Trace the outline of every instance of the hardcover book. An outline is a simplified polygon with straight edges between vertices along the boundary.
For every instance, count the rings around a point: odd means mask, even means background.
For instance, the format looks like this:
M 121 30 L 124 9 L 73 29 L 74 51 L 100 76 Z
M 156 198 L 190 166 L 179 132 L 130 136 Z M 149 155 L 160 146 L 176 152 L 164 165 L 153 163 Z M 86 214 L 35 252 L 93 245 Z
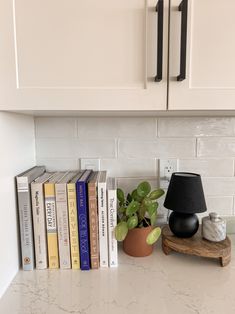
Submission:
M 46 226 L 45 212 L 44 191 L 44 183 L 52 177 L 54 173 L 49 173 L 47 172 L 35 180 L 31 184 L 31 191 L 32 205 L 33 219 L 34 241 L 35 248 L 36 266 L 37 269 L 44 269 L 48 267 L 47 258 L 47 249 Z
M 99 176 L 99 172 L 94 172 L 89 180 L 88 185 L 88 191 L 89 213 L 89 220 L 90 242 L 90 248 L 91 268 L 94 269 L 98 269 L 99 267 L 99 245 L 98 224 L 98 216 L 97 195 L 97 185 Z
M 56 201 L 57 222 L 58 230 L 58 235 L 59 253 L 60 269 L 66 269 L 71 268 L 70 248 L 69 229 L 68 207 L 67 204 L 67 183 L 75 176 L 77 172 L 67 172 L 62 179 L 58 180 L 56 184 L 55 183 Z
M 20 228 L 21 249 L 22 257 L 22 265 L 24 270 L 33 270 L 34 266 L 34 247 L 33 234 L 32 217 L 31 198 L 30 183 L 45 172 L 45 166 L 36 166 L 17 176 L 16 179 L 17 191 L 18 201 L 18 205 Z
M 55 184 L 58 181 L 66 174 L 58 172 L 50 179 L 44 184 L 45 202 L 46 215 L 47 229 L 47 234 L 48 254 L 49 268 L 53 269 L 55 268 L 59 268 L 58 244 L 57 235 L 57 226 L 56 207 Z
M 72 263 L 72 269 L 80 269 L 80 256 L 79 247 L 78 228 L 77 207 L 76 187 L 76 183 L 81 176 L 83 172 L 84 171 L 80 171 L 67 185 L 68 205 L 69 222 L 70 238 L 71 261 Z
M 108 217 L 108 237 L 109 257 L 109 266 L 112 267 L 117 267 L 118 265 L 118 250 L 117 241 L 115 237 L 115 228 L 117 224 L 117 197 L 116 182 L 115 178 L 108 178 L 107 183 L 107 197 Z
M 80 262 L 81 270 L 89 270 L 90 268 L 90 260 L 89 237 L 89 233 L 88 210 L 88 202 L 87 183 L 89 178 L 92 172 L 91 170 L 86 170 L 79 180 L 78 180 L 76 184 L 77 198 L 78 213 L 79 235 L 80 257 Z
M 101 171 L 98 183 L 98 205 L 99 225 L 99 238 L 100 258 L 100 266 L 103 267 L 108 267 L 108 240 L 107 219 L 107 207 L 106 188 L 107 172 L 105 171 Z

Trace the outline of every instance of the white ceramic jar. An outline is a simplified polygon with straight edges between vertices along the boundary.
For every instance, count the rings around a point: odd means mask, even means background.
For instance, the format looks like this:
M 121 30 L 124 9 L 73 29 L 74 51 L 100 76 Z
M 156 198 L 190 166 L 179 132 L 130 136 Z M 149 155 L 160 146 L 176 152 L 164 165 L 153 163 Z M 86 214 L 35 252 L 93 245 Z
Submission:
M 215 242 L 219 242 L 225 240 L 226 236 L 226 221 L 221 218 L 217 213 L 213 212 L 208 214 L 210 215 L 209 216 L 202 218 L 202 237 L 210 241 Z

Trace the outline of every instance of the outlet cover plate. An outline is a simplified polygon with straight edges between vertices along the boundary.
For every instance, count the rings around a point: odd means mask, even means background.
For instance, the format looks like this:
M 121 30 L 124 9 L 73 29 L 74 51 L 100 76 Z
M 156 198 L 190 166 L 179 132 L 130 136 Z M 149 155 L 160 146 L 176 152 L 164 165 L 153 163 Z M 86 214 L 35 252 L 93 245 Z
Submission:
M 99 171 L 100 169 L 100 159 L 96 158 L 92 159 L 88 158 L 81 158 L 80 161 L 80 169 L 83 170 L 87 169 L 90 170 Z
M 159 163 L 160 175 L 159 174 L 160 180 L 160 187 L 164 189 L 168 188 L 169 183 L 172 173 L 178 171 L 178 159 L 159 159 Z

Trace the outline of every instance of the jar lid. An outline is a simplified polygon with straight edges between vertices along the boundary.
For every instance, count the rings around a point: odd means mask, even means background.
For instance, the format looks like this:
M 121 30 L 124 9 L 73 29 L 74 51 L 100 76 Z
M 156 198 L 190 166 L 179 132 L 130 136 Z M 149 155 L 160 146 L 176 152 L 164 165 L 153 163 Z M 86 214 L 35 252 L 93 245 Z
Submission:
M 222 220 L 221 219 L 221 218 L 216 212 L 212 212 L 210 213 L 209 214 L 210 220 L 211 220 L 215 222 Z

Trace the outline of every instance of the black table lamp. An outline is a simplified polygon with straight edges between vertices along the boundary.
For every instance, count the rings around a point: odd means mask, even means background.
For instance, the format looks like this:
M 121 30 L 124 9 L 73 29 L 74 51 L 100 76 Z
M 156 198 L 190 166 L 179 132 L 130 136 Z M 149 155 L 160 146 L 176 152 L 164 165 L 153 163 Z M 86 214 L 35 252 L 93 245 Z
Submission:
M 197 232 L 199 225 L 198 216 L 194 213 L 199 213 L 207 211 L 205 200 L 200 174 L 181 172 L 177 172 L 172 174 L 168 190 L 166 196 L 164 204 L 165 207 L 173 211 L 169 218 L 169 226 L 171 230 L 177 237 L 184 238 L 188 238 L 192 236 Z

